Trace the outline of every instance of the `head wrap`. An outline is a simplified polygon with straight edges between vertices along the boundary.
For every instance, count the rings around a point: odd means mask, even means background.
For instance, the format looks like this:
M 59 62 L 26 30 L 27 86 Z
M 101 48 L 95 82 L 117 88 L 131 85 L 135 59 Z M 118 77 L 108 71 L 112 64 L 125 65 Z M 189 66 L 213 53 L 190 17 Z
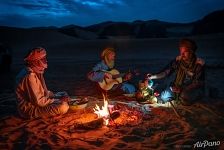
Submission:
M 196 45 L 195 41 L 194 41 L 190 39 L 184 38 L 186 39 L 181 39 L 179 43 L 179 47 L 185 47 L 192 52 L 195 53 L 197 49 L 197 45 Z
M 115 53 L 115 49 L 113 48 L 106 48 L 102 51 L 101 55 L 101 59 L 103 59 L 111 53 Z
M 113 48 L 106 48 L 102 51 L 101 55 L 101 59 L 104 60 L 104 61 L 109 68 L 112 69 L 114 66 L 114 61 L 110 61 L 108 58 L 109 54 L 111 53 L 115 53 L 115 49 Z
M 38 73 L 42 73 L 45 71 L 43 70 L 47 68 L 47 64 L 46 61 L 41 60 L 46 57 L 46 51 L 45 49 L 41 47 L 38 47 L 36 48 L 31 49 L 24 59 L 24 60 L 26 63 L 27 67 L 30 67 L 34 72 Z
M 25 58 L 24 61 L 28 62 L 29 61 L 39 60 L 46 56 L 46 50 L 45 49 L 41 47 L 39 47 L 31 49 Z

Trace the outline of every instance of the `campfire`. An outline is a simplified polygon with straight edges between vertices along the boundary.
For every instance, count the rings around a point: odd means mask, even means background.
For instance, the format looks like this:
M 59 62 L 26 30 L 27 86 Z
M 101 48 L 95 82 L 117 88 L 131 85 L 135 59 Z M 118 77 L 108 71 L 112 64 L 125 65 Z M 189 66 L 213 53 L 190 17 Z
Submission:
M 70 128 L 71 132 L 79 130 L 86 130 L 99 128 L 103 126 L 112 127 L 127 126 L 125 125 L 131 126 L 135 126 L 141 123 L 145 117 L 148 118 L 151 110 L 149 105 L 147 104 L 140 104 L 136 101 L 128 101 L 124 100 L 121 98 L 108 101 L 108 99 L 103 96 L 103 102 L 102 100 L 100 105 L 99 103 L 96 104 L 97 101 L 94 100 L 89 102 L 89 107 L 85 108 L 85 111 L 76 111 L 76 113 L 80 113 L 79 117 L 75 119 L 74 125 Z
M 96 104 L 95 108 L 93 108 L 94 112 L 94 113 L 98 115 L 98 118 L 103 118 L 104 122 L 104 125 L 108 125 L 110 116 L 110 112 L 108 111 L 110 111 L 108 107 L 108 101 L 105 97 L 103 93 L 103 96 L 104 102 L 102 107 L 100 109 L 99 105 Z
M 120 125 L 124 125 L 128 124 L 131 125 L 135 125 L 141 122 L 143 114 L 139 108 L 141 108 L 141 107 L 131 103 L 120 102 L 112 101 L 114 102 L 110 102 L 114 104 L 109 104 L 108 98 L 107 100 L 103 94 L 103 103 L 102 107 L 96 104 L 95 108 L 93 108 L 95 114 L 97 114 L 99 120 L 100 119 L 102 118 L 104 121 L 104 125 L 109 126 L 107 125 L 111 126 L 116 125 L 114 126 Z

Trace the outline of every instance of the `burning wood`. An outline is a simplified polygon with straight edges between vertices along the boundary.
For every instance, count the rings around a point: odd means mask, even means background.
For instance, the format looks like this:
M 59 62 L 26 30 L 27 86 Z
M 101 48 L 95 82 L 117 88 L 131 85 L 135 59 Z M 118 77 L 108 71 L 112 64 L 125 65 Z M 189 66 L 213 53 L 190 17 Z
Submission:
M 100 128 L 104 125 L 112 127 L 114 126 L 118 127 L 119 126 L 123 126 L 127 125 L 131 126 L 140 124 L 142 122 L 142 118 L 146 116 L 150 110 L 147 104 L 143 105 L 144 104 L 139 104 L 136 102 L 132 102 L 110 101 L 110 105 L 108 100 L 104 97 L 103 102 L 100 104 L 96 104 L 96 102 L 97 98 L 92 101 L 90 101 L 88 108 L 85 108 L 84 111 L 71 111 L 74 113 L 80 113 L 76 119 L 74 120 L 73 124 L 70 129 L 71 129 L 70 132 L 75 132 L 81 130 L 89 130 L 93 129 Z
M 129 106 L 125 104 L 117 103 L 116 105 L 115 103 L 114 109 L 120 113 L 119 118 L 118 116 L 115 120 L 114 118 L 114 124 L 115 122 L 117 126 L 129 125 L 133 126 L 131 125 L 137 125 L 141 123 L 142 122 L 143 114 L 142 112 L 137 109 L 133 107 L 129 107 Z
M 97 114 L 98 118 L 103 118 L 104 120 L 104 125 L 111 126 L 116 125 L 114 126 L 121 125 L 135 125 L 139 124 L 142 120 L 143 115 L 148 114 L 148 113 L 150 110 L 148 105 L 137 105 L 137 103 L 133 104 L 135 103 L 129 102 L 130 103 L 122 102 L 111 102 L 114 104 L 109 105 L 108 99 L 107 101 L 104 96 L 103 106 L 100 109 L 99 105 L 96 104 L 95 108 L 93 108 L 95 114 Z
M 108 125 L 109 121 L 110 113 L 108 107 L 108 101 L 106 100 L 104 95 L 103 94 L 104 101 L 104 105 L 100 108 L 96 103 L 96 107 L 93 109 L 95 114 L 97 114 L 99 118 L 103 118 L 104 120 L 104 124 L 107 125 Z
M 70 132 L 71 131 L 75 129 L 79 129 L 88 130 L 99 128 L 103 126 L 103 122 L 104 122 L 103 118 L 98 118 L 98 119 L 90 121 L 91 122 L 81 123 L 77 123 L 70 128 Z

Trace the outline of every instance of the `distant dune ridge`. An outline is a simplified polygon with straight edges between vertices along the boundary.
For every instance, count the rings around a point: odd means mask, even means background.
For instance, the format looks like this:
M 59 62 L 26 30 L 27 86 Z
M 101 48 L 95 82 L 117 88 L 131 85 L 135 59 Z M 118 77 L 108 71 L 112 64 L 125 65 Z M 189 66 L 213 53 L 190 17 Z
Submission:
M 128 38 L 156 38 L 173 37 L 177 37 L 193 35 L 212 33 L 217 33 L 224 32 L 223 26 L 224 26 L 223 20 L 224 16 L 224 10 L 220 10 L 211 13 L 207 15 L 200 20 L 194 22 L 188 23 L 173 23 L 156 20 L 152 20 L 146 21 L 137 20 L 133 22 L 115 22 L 109 21 L 85 27 L 81 27 L 73 25 L 63 27 L 59 30 L 63 33 L 77 37 L 83 38 L 79 33 L 80 29 L 86 32 L 92 32 L 92 35 L 96 35 L 95 37 L 106 39 L 105 38 L 119 37 Z M 91 38 L 89 37 L 84 39 Z
M 85 27 L 74 25 L 68 25 L 60 28 L 54 27 L 42 27 L 32 28 L 28 29 L 29 33 L 36 34 L 29 31 L 34 30 L 54 31 L 57 31 L 70 36 L 82 39 L 104 39 L 116 37 L 125 38 L 154 38 L 175 37 L 188 36 L 212 33 L 224 33 L 224 25 L 223 21 L 224 15 L 224 10 L 220 10 L 211 13 L 207 15 L 201 19 L 197 21 L 189 23 L 173 23 L 156 20 L 151 20 L 145 21 L 137 20 L 133 22 L 115 22 L 109 21 Z M 11 30 L 16 31 L 20 28 L 12 28 L 0 27 L 0 31 L 1 35 L 4 35 L 4 30 Z M 22 29 L 25 30 L 27 29 Z

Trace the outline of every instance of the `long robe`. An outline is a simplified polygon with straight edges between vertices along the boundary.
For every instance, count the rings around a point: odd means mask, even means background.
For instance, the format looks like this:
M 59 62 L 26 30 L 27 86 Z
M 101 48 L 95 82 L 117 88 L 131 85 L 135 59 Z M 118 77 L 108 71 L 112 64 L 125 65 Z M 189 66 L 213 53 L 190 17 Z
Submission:
M 67 103 L 63 102 L 60 102 L 56 99 L 52 98 L 53 94 L 51 91 L 48 91 L 45 82 L 43 75 L 44 74 L 38 74 L 34 72 L 31 68 L 27 67 L 28 68 L 25 68 L 17 75 L 16 80 L 16 93 L 18 105 L 18 111 L 21 116 L 25 118 L 29 118 L 46 117 L 58 115 L 66 113 L 69 107 Z

